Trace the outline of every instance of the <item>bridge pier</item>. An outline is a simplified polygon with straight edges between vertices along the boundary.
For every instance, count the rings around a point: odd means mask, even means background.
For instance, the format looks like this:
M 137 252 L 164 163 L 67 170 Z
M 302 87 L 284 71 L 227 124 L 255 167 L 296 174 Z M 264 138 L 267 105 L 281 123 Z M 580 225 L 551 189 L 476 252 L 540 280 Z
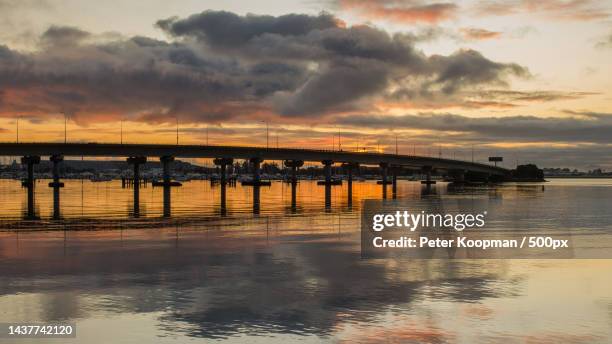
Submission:
M 162 176 L 163 196 L 163 217 L 171 217 L 171 186 L 179 186 L 183 185 L 179 182 L 172 182 L 171 170 L 170 168 L 175 159 L 173 156 L 161 156 L 160 161 L 162 165 Z M 160 183 L 154 183 L 153 186 L 158 186 Z
M 60 181 L 59 169 L 59 165 L 64 159 L 62 155 L 53 155 L 49 157 L 51 162 L 52 160 L 53 165 L 52 169 L 53 181 L 48 184 L 48 186 L 53 188 L 53 214 L 52 218 L 55 220 L 59 220 L 61 218 L 60 207 L 60 188 L 64 187 L 64 183 Z
M 227 183 L 227 166 L 233 164 L 233 158 L 216 158 L 212 161 L 215 165 L 220 167 L 220 182 L 221 186 L 225 186 Z
M 378 165 L 380 166 L 381 174 L 381 179 L 380 183 L 382 186 L 382 198 L 385 199 L 387 198 L 387 188 L 388 180 L 387 182 L 388 168 L 389 168 L 388 163 L 384 163 L 382 162 Z
M 297 169 L 303 166 L 304 161 L 300 160 L 285 160 L 284 163 L 285 166 L 291 168 L 291 207 L 292 211 L 296 211 L 297 199 L 296 191 L 297 187 Z
M 260 165 L 261 166 L 262 159 L 261 159 L 257 157 L 255 158 L 251 158 L 250 161 L 252 165 L 253 179 L 254 186 L 255 185 L 259 185 L 261 179 L 260 175 L 261 171 Z
M 436 184 L 436 181 L 431 180 L 431 176 L 433 168 L 432 166 L 423 166 L 422 169 L 422 171 L 426 173 L 426 180 L 421 180 L 421 184 L 423 184 L 429 186 L 433 184 Z
M 322 163 L 324 167 L 325 180 L 316 182 L 319 185 L 325 185 L 325 207 L 326 211 L 331 211 L 331 188 L 332 184 L 340 184 L 342 183 L 335 183 L 332 179 L 332 170 L 333 160 L 323 160 Z
M 391 167 L 392 177 L 392 198 L 395 199 L 397 198 L 397 175 L 400 168 L 399 166 L 393 166 Z
M 332 179 L 332 166 L 334 162 L 331 160 L 323 160 L 322 163 L 324 166 L 324 176 L 326 178 L 322 181 L 320 180 L 316 183 L 319 185 L 341 185 L 343 181 L 339 180 L 336 180 Z
M 146 157 L 140 156 L 135 157 L 131 157 L 127 158 L 127 163 L 133 166 L 133 201 L 134 214 L 133 212 L 134 217 L 139 217 L 139 200 L 140 178 L 140 165 L 146 163 Z
M 449 171 L 449 174 L 452 179 L 453 183 L 455 183 L 460 184 L 465 182 L 465 177 L 466 171 L 464 170 L 457 169 L 453 169 Z
M 353 171 L 354 168 L 357 169 L 359 168 L 359 163 L 346 163 L 342 165 L 343 169 L 345 169 L 347 174 L 347 195 L 347 202 L 349 207 L 352 206 L 353 197 L 352 196 Z
M 52 155 L 49 160 L 53 163 L 52 170 L 53 181 L 49 183 L 49 187 L 59 188 L 64 187 L 64 183 L 60 182 L 59 164 L 65 159 L 62 155 Z
M 233 158 L 216 158 L 212 161 L 215 165 L 220 166 L 220 184 L 221 188 L 220 201 L 220 209 L 221 215 L 225 216 L 227 214 L 226 201 L 226 195 L 227 173 L 227 166 L 233 164 Z
M 34 187 L 35 189 L 34 169 L 34 165 L 40 163 L 40 156 L 25 156 L 21 158 L 21 165 L 27 165 L 27 175 L 26 180 L 22 181 L 22 186 L 27 188 L 28 195 L 27 204 L 27 210 L 26 219 L 37 219 L 35 212 Z

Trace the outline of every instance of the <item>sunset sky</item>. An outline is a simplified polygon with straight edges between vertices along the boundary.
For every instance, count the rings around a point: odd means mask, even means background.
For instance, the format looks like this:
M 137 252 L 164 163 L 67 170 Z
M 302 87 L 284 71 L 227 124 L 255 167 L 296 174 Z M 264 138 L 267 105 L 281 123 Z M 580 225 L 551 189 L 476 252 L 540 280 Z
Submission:
M 15 141 L 18 120 L 21 141 L 64 141 L 64 113 L 68 119 L 68 141 L 120 142 L 120 124 L 123 119 L 124 142 L 175 143 L 178 118 L 181 144 L 213 144 L 266 145 L 265 121 L 270 127 L 270 144 L 284 147 L 337 148 L 339 131 L 343 150 L 367 149 L 394 152 L 396 136 L 400 153 L 429 154 L 468 159 L 473 146 L 480 161 L 491 155 L 504 155 L 506 167 L 533 161 L 542 167 L 612 168 L 612 1 L 571 0 L 463 1 L 458 2 L 405 0 L 160 1 L 0 0 L 0 141 Z

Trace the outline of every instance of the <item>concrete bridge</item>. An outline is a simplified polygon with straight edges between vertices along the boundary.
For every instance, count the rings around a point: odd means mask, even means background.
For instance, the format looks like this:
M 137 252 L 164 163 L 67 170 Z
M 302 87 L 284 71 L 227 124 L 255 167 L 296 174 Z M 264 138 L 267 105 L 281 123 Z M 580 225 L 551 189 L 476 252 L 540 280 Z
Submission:
M 48 185 L 54 189 L 54 217 L 59 217 L 59 189 L 64 186 L 60 179 L 59 165 L 65 156 L 98 157 L 124 157 L 133 167 L 134 208 L 136 213 L 139 207 L 140 167 L 149 158 L 158 158 L 163 165 L 163 180 L 156 184 L 164 187 L 164 216 L 170 216 L 170 187 L 181 185 L 172 181 L 170 165 L 175 158 L 212 158 L 214 163 L 220 167 L 221 207 L 223 214 L 225 207 L 225 190 L 227 182 L 226 169 L 233 164 L 234 159 L 245 159 L 251 163 L 252 179 L 242 184 L 254 186 L 253 198 L 253 208 L 255 213 L 259 213 L 259 187 L 270 183 L 260 179 L 260 164 L 266 160 L 283 160 L 285 166 L 291 170 L 290 181 L 292 185 L 292 208 L 295 208 L 296 198 L 297 170 L 305 161 L 318 162 L 324 165 L 325 179 L 318 183 L 325 186 L 325 207 L 331 206 L 331 186 L 342 184 L 341 180 L 332 178 L 332 167 L 333 163 L 340 163 L 347 176 L 349 205 L 352 201 L 352 192 L 353 170 L 362 165 L 379 166 L 383 195 L 386 199 L 388 183 L 392 186 L 393 197 L 396 197 L 397 173 L 403 169 L 418 170 L 427 177 L 421 182 L 428 186 L 436 183 L 431 178 L 432 173 L 444 174 L 458 182 L 464 181 L 467 175 L 478 176 L 485 180 L 502 180 L 509 175 L 509 170 L 499 167 L 484 164 L 455 160 L 430 157 L 391 154 L 303 149 L 226 146 L 144 144 L 63 143 L 0 143 L 0 156 L 21 156 L 21 163 L 27 167 L 27 177 L 21 184 L 28 189 L 28 217 L 34 218 L 34 165 L 40 163 L 42 157 L 48 157 L 53 164 L 53 181 Z M 387 179 L 390 173 L 391 180 Z
M 84 143 L 0 143 L 0 155 L 9 156 L 55 156 L 114 157 L 143 157 L 208 158 L 223 158 L 246 159 L 258 158 L 262 161 L 267 160 L 297 160 L 315 162 L 330 161 L 336 163 L 345 163 L 377 166 L 383 164 L 416 170 L 431 169 L 447 172 L 452 170 L 487 174 L 493 176 L 505 176 L 510 172 L 506 169 L 489 165 L 457 160 L 418 156 L 374 153 L 285 148 L 273 148 L 229 146 L 178 145 L 158 144 L 118 144 Z

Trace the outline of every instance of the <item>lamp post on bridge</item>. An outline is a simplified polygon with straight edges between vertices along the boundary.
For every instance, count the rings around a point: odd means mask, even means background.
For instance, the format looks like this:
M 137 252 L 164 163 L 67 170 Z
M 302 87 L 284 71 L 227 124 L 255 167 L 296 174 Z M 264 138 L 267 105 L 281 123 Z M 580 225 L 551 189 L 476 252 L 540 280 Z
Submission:
M 18 145 L 19 141 L 19 121 L 21 117 L 21 115 L 17 117 L 16 122 L 16 142 Z
M 266 127 L 266 149 L 269 149 L 269 122 L 265 120 L 260 121 L 263 123 L 265 123 Z

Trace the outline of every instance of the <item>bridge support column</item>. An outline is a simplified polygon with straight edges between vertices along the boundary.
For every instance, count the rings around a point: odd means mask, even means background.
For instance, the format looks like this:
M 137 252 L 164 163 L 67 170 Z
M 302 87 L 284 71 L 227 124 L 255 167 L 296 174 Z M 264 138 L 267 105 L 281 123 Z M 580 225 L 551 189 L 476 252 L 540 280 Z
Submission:
M 449 174 L 454 184 L 455 183 L 460 184 L 465 182 L 465 177 L 466 171 L 461 169 L 454 169 L 449 171 Z
M 343 181 L 339 180 L 333 180 L 332 177 L 332 166 L 334 162 L 331 160 L 323 160 L 322 163 L 324 166 L 324 171 L 325 179 L 322 181 L 318 181 L 317 184 L 320 185 L 341 185 Z
M 174 161 L 174 157 L 170 156 L 161 156 L 160 159 L 162 166 L 163 176 L 162 174 L 163 197 L 163 217 L 171 217 L 171 186 L 173 186 L 171 181 L 171 177 L 170 164 Z
M 254 157 L 250 159 L 253 176 L 252 180 L 253 190 L 253 213 L 257 216 L 260 212 L 260 193 L 261 181 L 260 170 L 261 164 L 263 160 L 258 157 Z
M 329 160 L 324 160 L 322 163 L 324 164 L 325 182 L 327 184 L 331 184 L 332 172 L 332 167 L 333 161 Z
M 215 165 L 220 166 L 220 184 L 221 188 L 220 201 L 220 212 L 223 217 L 227 214 L 226 199 L 226 195 L 227 173 L 227 166 L 233 164 L 233 158 L 216 158 L 212 161 Z
M 23 156 L 21 160 L 22 165 L 27 165 L 27 175 L 26 180 L 22 181 L 22 186 L 27 187 L 28 197 L 27 203 L 28 207 L 26 217 L 26 219 L 36 219 L 35 210 L 34 190 L 35 186 L 34 171 L 34 165 L 40 163 L 40 156 Z
M 53 187 L 53 219 L 58 221 L 61 217 L 60 208 L 60 188 L 64 187 L 64 183 L 60 182 L 59 165 L 64 159 L 62 155 L 52 155 L 49 160 L 52 161 L 53 165 L 52 169 L 53 181 L 49 183 L 49 187 Z
M 231 158 L 215 158 L 213 161 L 214 164 L 220 167 L 220 185 L 225 186 L 227 182 L 227 166 L 233 164 L 233 159 Z
M 321 162 L 324 166 L 325 179 L 322 183 L 320 182 L 317 184 L 324 184 L 325 188 L 325 207 L 326 211 L 330 211 L 331 209 L 331 196 L 332 174 L 332 167 L 333 161 L 331 160 L 325 160 Z
M 347 197 L 348 207 L 352 206 L 352 193 L 353 173 L 353 169 L 358 169 L 359 167 L 359 163 L 346 163 L 342 165 L 345 170 L 346 170 L 347 178 L 348 189 L 347 190 Z
M 64 183 L 60 182 L 60 178 L 59 167 L 60 163 L 65 159 L 62 155 L 52 155 L 49 160 L 53 163 L 52 170 L 53 181 L 49 183 L 49 187 L 57 187 L 59 188 L 64 187 Z
M 291 168 L 291 207 L 292 211 L 296 210 L 297 197 L 296 192 L 298 179 L 297 181 L 297 169 L 303 166 L 304 161 L 300 160 L 285 160 L 284 163 L 285 166 Z
M 431 176 L 433 169 L 433 167 L 431 166 L 423 166 L 422 169 L 423 172 L 426 173 L 426 180 L 422 180 L 421 183 L 422 184 L 429 186 L 433 184 L 436 184 L 436 181 L 431 180 Z
M 137 157 L 131 157 L 127 158 L 127 163 L 131 165 L 133 165 L 133 182 L 135 187 L 140 185 L 140 165 L 145 164 L 147 160 L 147 158 L 145 157 L 139 156 Z
M 259 185 L 261 181 L 261 175 L 260 177 L 261 171 L 261 164 L 263 160 L 259 157 L 255 157 L 250 159 L 251 164 L 252 168 L 253 178 L 253 184 L 255 185 Z
M 33 169 L 35 164 L 39 164 L 40 162 L 40 156 L 25 156 L 21 158 L 21 164 L 27 166 L 27 174 L 26 179 L 22 182 L 22 186 L 26 187 L 33 186 L 34 186 L 34 176 Z
M 172 182 L 171 166 L 175 159 L 173 156 L 161 156 L 160 161 L 162 165 L 162 181 L 161 185 L 164 186 L 181 186 L 182 184 L 176 181 Z M 154 185 L 159 186 L 159 183 L 155 183 Z
M 139 156 L 137 157 L 131 157 L 127 158 L 127 163 L 133 165 L 133 185 L 134 195 L 133 199 L 134 217 L 139 217 L 139 199 L 140 177 L 140 165 L 146 163 L 146 157 Z
M 380 163 L 379 166 L 380 166 L 381 174 L 381 179 L 380 183 L 382 186 L 382 198 L 385 199 L 387 198 L 387 186 L 388 182 L 387 178 L 388 174 L 388 163 Z
M 397 198 L 397 176 L 399 168 L 398 166 L 393 166 L 391 167 L 392 177 L 392 198 L 395 199 Z

